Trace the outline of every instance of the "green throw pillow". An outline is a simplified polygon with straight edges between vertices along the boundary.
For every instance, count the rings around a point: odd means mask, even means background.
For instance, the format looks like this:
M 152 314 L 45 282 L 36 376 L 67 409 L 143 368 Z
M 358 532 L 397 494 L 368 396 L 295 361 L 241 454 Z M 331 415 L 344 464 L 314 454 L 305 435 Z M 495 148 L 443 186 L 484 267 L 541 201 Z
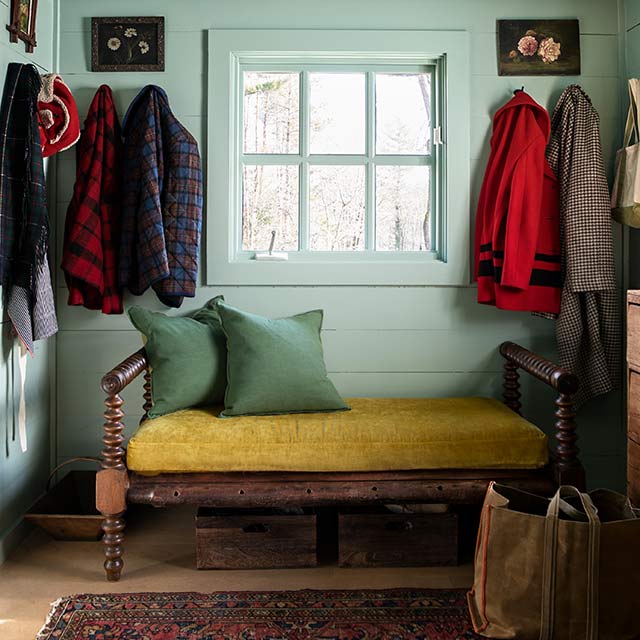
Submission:
M 146 338 L 145 346 L 151 370 L 152 407 L 147 415 L 153 418 L 182 409 L 205 404 L 222 404 L 226 386 L 226 341 L 216 309 L 205 306 L 190 317 L 171 317 L 159 312 L 150 311 L 139 306 L 133 306 L 127 311 L 131 322 Z
M 240 311 L 218 300 L 215 306 L 218 312 L 227 341 L 227 374 L 228 384 L 225 396 L 225 408 L 220 417 L 290 413 L 336 411 L 349 409 L 327 376 L 320 334 L 323 315 L 321 310 L 310 311 L 289 318 L 271 319 Z

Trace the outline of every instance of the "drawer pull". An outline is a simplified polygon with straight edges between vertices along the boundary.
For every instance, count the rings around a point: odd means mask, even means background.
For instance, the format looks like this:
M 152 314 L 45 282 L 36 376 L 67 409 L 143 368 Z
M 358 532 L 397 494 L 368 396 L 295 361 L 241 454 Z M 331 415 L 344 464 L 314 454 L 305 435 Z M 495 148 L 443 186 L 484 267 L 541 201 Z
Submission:
M 253 524 L 247 525 L 241 529 L 245 533 L 268 533 L 270 530 L 270 525 L 265 523 L 257 523 Z
M 412 530 L 413 526 L 412 522 L 408 521 L 401 521 L 403 522 L 395 521 L 390 521 L 385 524 L 385 529 L 388 531 L 405 531 Z

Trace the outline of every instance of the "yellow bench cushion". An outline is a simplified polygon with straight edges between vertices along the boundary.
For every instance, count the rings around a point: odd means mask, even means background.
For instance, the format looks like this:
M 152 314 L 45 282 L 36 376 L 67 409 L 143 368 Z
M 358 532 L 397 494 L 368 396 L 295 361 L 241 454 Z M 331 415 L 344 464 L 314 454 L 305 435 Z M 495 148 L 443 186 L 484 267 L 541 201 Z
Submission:
M 385 399 L 362 398 L 347 400 L 353 410 L 345 412 L 217 418 L 220 409 L 202 408 L 185 410 L 145 421 L 129 441 L 127 452 L 128 469 L 143 473 L 253 471 L 371 471 L 419 469 L 536 468 L 547 464 L 547 437 L 543 432 L 496 400 L 487 398 L 417 399 Z

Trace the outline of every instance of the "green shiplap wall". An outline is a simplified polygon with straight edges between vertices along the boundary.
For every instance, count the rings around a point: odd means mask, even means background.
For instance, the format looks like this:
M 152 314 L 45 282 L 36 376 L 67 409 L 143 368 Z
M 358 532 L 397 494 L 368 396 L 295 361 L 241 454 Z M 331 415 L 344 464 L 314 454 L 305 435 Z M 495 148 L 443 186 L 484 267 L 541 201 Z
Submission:
M 624 13 L 625 45 L 625 77 L 640 77 L 640 0 L 625 0 Z
M 628 104 L 626 78 L 631 77 L 640 78 L 640 0 L 625 0 L 623 21 L 622 25 L 624 30 L 625 42 L 624 47 L 625 73 L 623 79 L 623 108 L 625 117 Z M 629 244 L 628 285 L 630 289 L 640 288 L 640 230 L 629 229 Z M 624 127 L 624 119 L 621 126 Z
M 206 29 L 221 28 L 466 29 L 471 33 L 471 54 L 471 202 L 476 203 L 487 155 L 492 113 L 523 83 L 534 98 L 551 109 L 565 86 L 578 81 L 590 95 L 601 116 L 603 145 L 607 163 L 611 163 L 620 130 L 618 9 L 616 3 L 597 0 L 541 0 L 533 5 L 530 1 L 470 0 L 290 0 L 180 0 L 61 0 L 60 70 L 74 91 L 83 116 L 98 85 L 106 82 L 113 88 L 121 117 L 139 88 L 150 82 L 166 88 L 174 111 L 196 137 L 206 158 L 205 134 L 208 117 L 206 101 Z M 508 338 L 553 357 L 554 351 L 553 325 L 546 320 L 476 305 L 474 287 L 199 287 L 196 299 L 185 302 L 184 309 L 193 309 L 220 292 L 233 304 L 260 314 L 279 316 L 321 306 L 325 311 L 324 343 L 330 376 L 345 396 L 430 396 L 500 394 L 501 361 L 495 347 Z M 95 312 L 67 307 L 63 279 L 59 279 L 58 299 L 61 330 L 58 339 L 57 382 L 57 455 L 61 459 L 80 454 L 95 455 L 100 449 L 102 397 L 98 386 L 102 373 L 141 344 L 125 317 L 107 317 Z M 583 71 L 581 78 L 498 78 L 495 57 L 495 19 L 525 17 L 580 18 Z M 166 73 L 90 73 L 90 17 L 107 15 L 164 15 L 166 19 Z M 624 435 L 621 394 L 615 393 L 588 404 L 580 418 L 581 445 L 592 485 L 624 486 Z M 58 158 L 57 242 L 61 245 L 65 213 L 74 180 L 74 153 L 66 153 Z M 552 433 L 553 396 L 538 383 L 525 382 L 527 414 Z M 140 415 L 140 384 L 125 394 L 129 436 Z M 126 298 L 154 309 L 163 309 L 152 294 L 139 299 Z M 617 255 L 621 256 L 621 240 L 617 237 Z
M 43 491 L 50 468 L 50 435 L 51 431 L 50 398 L 54 344 L 54 340 L 36 343 L 35 356 L 29 359 L 27 367 L 27 387 L 26 391 L 27 413 L 28 451 L 22 454 L 18 440 L 17 421 L 20 380 L 17 359 L 17 349 L 11 349 L 13 343 L 8 338 L 9 327 L 0 303 L 0 315 L 2 339 L 0 343 L 0 564 L 23 535 L 26 527 L 20 526 L 22 515 Z M 0 41 L 0 87 L 4 86 L 7 65 L 11 62 L 35 63 L 43 74 L 52 70 L 54 55 L 54 28 L 55 0 L 41 0 L 38 4 L 37 27 L 37 46 L 33 54 L 25 54 L 23 43 L 9 43 L 4 25 L 10 23 L 9 0 L 0 0 L 0 27 L 3 31 Z

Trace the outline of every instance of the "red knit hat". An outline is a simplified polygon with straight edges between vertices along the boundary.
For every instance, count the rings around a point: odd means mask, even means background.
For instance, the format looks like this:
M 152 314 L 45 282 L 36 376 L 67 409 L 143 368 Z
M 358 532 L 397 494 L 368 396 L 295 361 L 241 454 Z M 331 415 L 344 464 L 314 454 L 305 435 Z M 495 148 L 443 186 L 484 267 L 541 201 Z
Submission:
M 38 98 L 39 126 L 43 157 L 47 157 L 71 147 L 77 142 L 80 136 L 80 125 L 78 113 L 75 101 L 69 89 L 62 79 L 58 74 L 47 74 L 40 77 L 42 82 Z

